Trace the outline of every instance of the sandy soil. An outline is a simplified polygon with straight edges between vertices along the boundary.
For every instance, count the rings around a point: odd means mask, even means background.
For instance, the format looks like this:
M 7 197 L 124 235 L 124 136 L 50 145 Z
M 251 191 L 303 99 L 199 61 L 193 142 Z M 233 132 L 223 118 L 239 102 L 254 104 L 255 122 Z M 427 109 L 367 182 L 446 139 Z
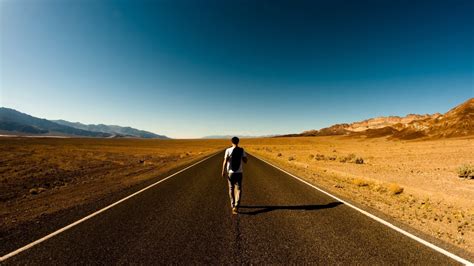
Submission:
M 341 137 L 299 137 L 286 138 L 243 139 L 242 144 L 249 152 L 268 160 L 288 170 L 329 191 L 380 211 L 412 227 L 472 252 L 474 248 L 474 180 L 458 178 L 457 168 L 464 164 L 474 164 L 474 139 L 450 139 L 430 141 L 389 141 L 382 139 L 352 139 Z M 62 139 L 40 138 L 0 138 L 0 207 L 1 233 L 22 224 L 33 221 L 39 217 L 103 198 L 110 194 L 132 186 L 204 157 L 227 146 L 229 140 L 145 140 L 123 139 Z M 363 164 L 354 163 L 357 158 L 363 158 Z
M 359 203 L 376 209 L 410 226 L 469 251 L 474 250 L 474 179 L 458 178 L 457 168 L 464 164 L 474 165 L 474 139 L 447 139 L 428 141 L 389 141 L 381 138 L 373 139 L 338 137 L 298 137 L 296 138 L 275 138 L 242 140 L 242 144 L 249 152 L 272 162 L 304 178 L 318 186 Z M 359 162 L 355 164 L 356 158 L 362 158 Z
M 51 214 L 78 205 L 97 200 L 118 191 L 132 186 L 189 163 L 196 161 L 228 146 L 228 140 L 149 140 L 127 139 L 76 139 L 26 138 L 0 138 L 0 216 L 1 224 L 0 233 L 5 233 L 16 226 L 33 221 L 43 215 Z

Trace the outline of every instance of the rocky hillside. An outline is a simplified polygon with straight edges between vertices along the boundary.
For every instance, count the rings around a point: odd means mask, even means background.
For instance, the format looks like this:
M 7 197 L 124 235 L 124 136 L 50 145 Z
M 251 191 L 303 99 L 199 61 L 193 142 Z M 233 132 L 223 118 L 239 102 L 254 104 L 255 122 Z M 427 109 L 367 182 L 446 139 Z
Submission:
M 424 114 L 426 115 L 410 114 L 404 117 L 394 116 L 380 117 L 364 120 L 365 121 L 351 123 L 347 129 L 353 132 L 357 132 L 364 131 L 370 129 L 378 129 L 399 124 L 407 124 L 411 122 L 416 120 L 420 120 L 430 118 L 435 115 Z M 440 114 L 435 114 L 438 115 Z
M 413 138 L 412 136 L 437 138 L 466 136 L 470 135 L 474 135 L 474 97 L 464 103 L 452 109 L 443 115 L 438 114 L 424 119 L 415 120 L 402 126 L 393 136 L 394 138 L 407 139 Z
M 326 136 L 337 135 L 360 136 L 371 138 L 380 137 L 388 137 L 392 139 L 440 138 L 474 135 L 474 98 L 472 98 L 444 114 L 437 113 L 432 115 L 428 114 L 423 115 L 411 114 L 403 117 L 395 116 L 373 118 L 358 122 L 354 122 L 349 124 L 338 124 L 318 130 L 311 130 L 303 132 L 299 134 L 285 135 L 286 136 Z

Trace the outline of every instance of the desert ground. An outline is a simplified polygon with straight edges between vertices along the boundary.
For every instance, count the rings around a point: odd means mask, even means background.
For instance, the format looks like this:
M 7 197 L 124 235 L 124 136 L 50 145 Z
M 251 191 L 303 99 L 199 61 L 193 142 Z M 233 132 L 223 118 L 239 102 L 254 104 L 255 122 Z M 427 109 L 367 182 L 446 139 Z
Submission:
M 375 210 L 420 231 L 471 252 L 474 248 L 474 179 L 462 178 L 458 177 L 458 168 L 464 165 L 474 165 L 474 138 L 467 138 L 411 141 L 389 140 L 382 138 L 369 139 L 332 136 L 330 137 L 309 137 L 248 139 L 242 140 L 242 146 L 249 152 L 303 178 L 319 187 L 358 204 Z
M 0 215 L 1 224 L 0 236 L 4 236 L 17 227 L 26 225 L 41 217 L 46 217 L 73 207 L 95 201 L 127 188 L 169 172 L 199 160 L 213 153 L 223 149 L 228 144 L 228 140 L 159 140 L 125 139 L 50 138 L 13 138 L 1 137 L 0 142 Z
M 291 172 L 328 191 L 365 207 L 382 213 L 408 226 L 472 252 L 474 245 L 474 179 L 459 178 L 458 167 L 474 164 L 474 138 L 404 141 L 397 140 L 354 138 L 334 136 L 329 137 L 305 137 L 242 139 L 242 146 L 251 154 L 269 161 Z M 0 213 L 1 225 L 0 236 L 5 236 L 15 229 L 32 223 L 36 220 L 90 202 L 94 202 L 157 177 L 174 171 L 201 159 L 228 146 L 230 140 L 169 140 L 54 138 L 19 138 L 1 137 L 0 142 Z

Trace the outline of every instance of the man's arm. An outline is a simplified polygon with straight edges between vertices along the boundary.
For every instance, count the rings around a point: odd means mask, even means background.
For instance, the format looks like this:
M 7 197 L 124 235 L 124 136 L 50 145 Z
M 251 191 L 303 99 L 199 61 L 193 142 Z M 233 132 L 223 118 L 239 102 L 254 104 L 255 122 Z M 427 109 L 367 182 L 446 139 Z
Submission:
M 244 163 L 247 163 L 248 159 L 247 158 L 247 153 L 246 155 L 245 151 L 243 151 L 243 155 L 242 159 Z
M 222 176 L 225 177 L 226 173 L 226 166 L 228 159 L 228 157 L 226 157 L 223 162 L 222 169 Z

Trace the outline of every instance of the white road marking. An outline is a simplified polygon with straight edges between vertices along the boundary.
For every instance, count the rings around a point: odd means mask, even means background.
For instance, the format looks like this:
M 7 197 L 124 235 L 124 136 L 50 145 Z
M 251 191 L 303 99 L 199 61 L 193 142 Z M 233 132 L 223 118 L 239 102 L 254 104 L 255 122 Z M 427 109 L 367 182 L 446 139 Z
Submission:
M 223 151 L 219 151 L 177 172 L 172 174 L 167 177 L 156 182 L 140 190 L 105 207 L 95 212 L 90 214 L 85 217 L 70 224 L 47 235 L 18 249 L 11 252 L 1 257 L 0 258 L 0 262 L 1 262 L 22 252 L 29 249 L 34 246 L 67 230 L 95 216 L 133 197 L 154 186 L 171 178 L 176 175 L 181 173 L 209 159 L 217 154 Z
M 331 194 L 304 180 L 299 177 L 294 175 L 279 167 L 274 165 L 267 161 L 252 154 L 252 156 L 279 170 L 309 186 L 346 205 L 377 221 L 402 234 L 422 244 L 459 262 L 465 265 L 474 265 L 473 263 L 450 252 L 429 242 L 406 231 L 396 226 L 391 223 L 380 218 L 347 202 Z

